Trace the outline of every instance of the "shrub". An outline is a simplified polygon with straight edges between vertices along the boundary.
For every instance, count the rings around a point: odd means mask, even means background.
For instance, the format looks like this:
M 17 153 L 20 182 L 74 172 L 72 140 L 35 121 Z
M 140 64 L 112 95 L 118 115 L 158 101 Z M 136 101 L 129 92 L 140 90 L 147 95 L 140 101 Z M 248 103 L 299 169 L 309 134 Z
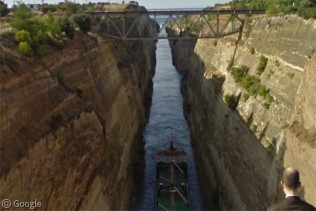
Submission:
M 61 40 L 51 37 L 49 37 L 48 40 L 48 44 L 55 48 L 60 50 L 63 49 L 64 45 L 64 42 Z
M 248 92 L 250 96 L 252 96 L 256 94 L 259 88 L 260 82 L 260 81 L 257 77 L 249 75 L 246 75 L 246 76 L 242 78 L 241 83 L 242 87 Z
M 91 29 L 91 18 L 87 15 L 81 15 L 76 17 L 75 16 L 75 21 L 76 23 L 79 27 L 82 32 L 86 33 L 90 31 Z
M 236 83 L 240 83 L 243 77 L 245 77 L 246 73 L 247 75 L 248 67 L 246 66 L 243 66 L 239 67 L 235 67 L 231 68 L 231 71 L 230 71 L 233 78 Z
M 255 52 L 255 48 L 253 47 L 252 46 L 249 50 L 249 52 L 253 55 Z
M 268 59 L 265 57 L 261 55 L 259 63 L 257 68 L 257 72 L 260 76 L 262 74 L 266 67 Z
M 251 123 L 250 128 L 250 130 L 254 132 L 257 128 L 257 125 L 255 123 Z
M 58 82 L 62 85 L 64 85 L 64 81 L 65 77 L 63 72 L 59 70 L 57 73 L 57 78 Z
M 246 101 L 249 99 L 249 94 L 247 92 L 243 92 L 242 96 L 245 102 Z
M 258 90 L 258 94 L 263 97 L 267 96 L 265 95 L 268 94 L 268 91 L 264 85 L 260 85 Z
M 31 48 L 29 43 L 24 41 L 23 41 L 19 43 L 18 50 L 19 52 L 25 55 L 30 56 L 33 54 L 32 48 Z
M 297 14 L 305 19 L 314 18 L 316 18 L 316 8 L 314 7 L 310 7 L 312 8 L 299 8 L 297 13 L 299 13 Z
M 288 73 L 287 75 L 292 79 L 293 78 L 295 74 L 293 73 Z
M 63 4 L 62 4 L 61 8 L 62 10 L 67 11 L 71 13 L 75 13 L 79 12 L 80 7 L 81 6 L 77 4 L 69 1 L 67 1 Z
M 270 105 L 270 104 L 265 102 L 263 105 L 266 109 L 269 109 Z
M 238 100 L 236 96 L 227 94 L 224 95 L 224 100 L 232 110 L 235 110 L 238 104 Z
M 20 30 L 16 32 L 15 36 L 15 40 L 19 42 L 26 42 L 30 44 L 31 43 L 31 39 L 30 34 L 28 31 L 22 30 Z
M 280 63 L 278 59 L 276 61 L 275 59 L 275 64 L 278 68 L 280 65 Z
M 249 38 L 252 28 L 251 24 L 252 20 L 250 18 L 246 18 L 244 25 L 245 25 L 244 28 L 245 26 L 244 33 L 245 37 L 248 38 Z
M 72 25 L 68 19 L 64 19 L 60 21 L 60 25 L 61 31 L 65 32 L 65 33 L 69 38 L 73 38 L 74 33 L 75 29 L 73 25 Z
M 52 12 L 50 10 L 47 14 L 47 16 L 44 21 L 44 26 L 45 24 L 46 30 L 47 32 L 51 32 L 52 35 L 56 35 L 61 33 L 61 29 L 59 24 L 55 19 Z
M 48 37 L 47 33 L 45 31 L 41 30 L 40 30 L 38 31 L 37 32 L 37 33 L 34 38 L 33 38 L 36 43 L 45 43 L 43 42 L 47 41 Z
M 42 5 L 41 10 L 44 14 L 48 13 L 49 11 L 54 12 L 58 10 L 58 6 L 50 4 L 48 5 Z

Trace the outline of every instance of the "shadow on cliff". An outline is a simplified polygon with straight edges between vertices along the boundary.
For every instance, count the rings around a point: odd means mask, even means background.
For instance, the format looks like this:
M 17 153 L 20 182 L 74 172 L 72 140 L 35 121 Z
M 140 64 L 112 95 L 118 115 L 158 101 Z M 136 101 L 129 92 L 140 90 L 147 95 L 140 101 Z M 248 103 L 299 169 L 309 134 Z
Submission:
M 285 145 L 279 146 L 278 154 L 276 153 L 275 146 L 270 145 L 268 151 L 260 142 L 263 137 L 265 130 L 256 138 L 255 130 L 251 129 L 252 115 L 246 120 L 241 116 L 237 110 L 241 95 L 237 96 L 237 103 L 233 106 L 229 106 L 224 100 L 224 94 L 223 85 L 226 77 L 218 71 L 214 72 L 211 77 L 205 78 L 206 68 L 203 61 L 194 51 L 197 40 L 179 40 L 177 41 L 170 41 L 170 46 L 172 50 L 173 63 L 178 71 L 185 73 L 182 80 L 181 91 L 184 97 L 184 108 L 185 116 L 190 126 L 191 137 L 191 141 L 194 153 L 205 209 L 209 210 L 230 209 L 244 207 L 248 209 L 264 209 L 275 201 L 280 192 L 278 187 L 280 176 L 283 171 L 281 160 L 285 149 Z M 271 182 L 270 177 L 276 177 Z

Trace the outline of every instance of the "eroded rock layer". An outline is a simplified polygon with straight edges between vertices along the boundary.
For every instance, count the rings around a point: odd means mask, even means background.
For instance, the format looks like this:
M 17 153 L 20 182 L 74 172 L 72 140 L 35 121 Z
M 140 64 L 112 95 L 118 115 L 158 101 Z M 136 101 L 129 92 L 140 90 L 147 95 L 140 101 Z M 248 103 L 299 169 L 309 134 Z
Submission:
M 47 51 L 42 59 L 34 59 L 20 56 L 14 49 L 14 44 L 5 39 L 1 39 L 1 71 L 0 76 L 1 88 L 1 116 L 0 120 L 1 148 L 1 198 L 23 201 L 32 201 L 36 199 L 41 202 L 42 208 L 52 210 L 94 209 L 105 210 L 125 210 L 131 208 L 135 190 L 135 169 L 142 169 L 140 158 L 143 147 L 141 136 L 141 130 L 147 119 L 148 112 L 152 90 L 152 78 L 154 74 L 155 60 L 155 41 L 142 42 L 138 41 L 124 42 L 111 40 L 95 34 L 83 34 L 77 31 L 73 40 L 70 40 L 62 51 L 56 50 L 48 46 L 44 46 Z M 149 27 L 154 26 L 148 19 L 141 22 Z M 151 33 L 155 33 L 155 27 L 152 27 Z M 143 33 L 140 25 L 138 33 Z
M 180 71 L 188 70 L 188 75 L 183 81 L 182 89 L 185 97 L 184 109 L 191 128 L 191 139 L 194 149 L 203 193 L 207 208 L 262 210 L 279 198 L 284 197 L 283 193 L 279 186 L 280 175 L 285 167 L 293 166 L 299 169 L 303 186 L 302 196 L 310 202 L 316 204 L 315 197 L 316 184 L 314 179 L 316 170 L 315 153 L 315 132 L 316 124 L 313 113 L 315 113 L 315 95 L 316 91 L 315 66 L 316 24 L 315 20 L 304 20 L 296 16 L 270 17 L 255 18 L 245 22 L 242 33 L 216 40 L 198 40 L 188 44 L 181 41 L 171 42 L 174 62 Z M 259 94 L 252 96 L 244 96 L 246 92 L 242 85 L 234 80 L 231 73 L 231 67 L 240 67 L 244 65 L 249 68 L 247 74 L 257 77 L 272 97 L 269 105 L 266 98 Z M 267 65 L 262 73 L 257 73 L 261 55 L 268 59 Z M 237 102 L 236 109 L 225 102 L 225 95 L 230 96 L 234 95 Z M 190 48 L 182 51 L 182 47 Z

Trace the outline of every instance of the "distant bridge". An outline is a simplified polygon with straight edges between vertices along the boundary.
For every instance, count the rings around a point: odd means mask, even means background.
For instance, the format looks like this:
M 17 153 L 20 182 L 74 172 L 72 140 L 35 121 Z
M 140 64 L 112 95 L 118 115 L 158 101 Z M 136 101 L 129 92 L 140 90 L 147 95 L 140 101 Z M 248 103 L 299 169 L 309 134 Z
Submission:
M 246 16 L 264 14 L 267 12 L 263 9 L 257 10 L 224 10 L 202 9 L 168 9 L 166 10 L 131 11 L 126 11 L 122 12 L 118 11 L 110 12 L 85 12 L 88 14 L 95 16 L 99 16 L 102 18 L 102 22 L 105 29 L 102 33 L 107 36 L 112 38 L 124 40 L 145 40 L 168 39 L 185 39 L 208 38 L 218 38 L 237 33 L 239 33 L 243 24 L 243 20 L 241 16 Z M 148 16 L 159 23 L 159 29 L 157 34 L 153 35 L 149 32 L 149 27 L 147 26 L 146 32 L 142 35 L 133 32 L 144 19 L 148 17 Z M 171 28 L 177 31 L 177 34 L 172 34 L 168 35 L 161 31 L 165 28 Z M 178 36 L 180 34 L 183 36 Z

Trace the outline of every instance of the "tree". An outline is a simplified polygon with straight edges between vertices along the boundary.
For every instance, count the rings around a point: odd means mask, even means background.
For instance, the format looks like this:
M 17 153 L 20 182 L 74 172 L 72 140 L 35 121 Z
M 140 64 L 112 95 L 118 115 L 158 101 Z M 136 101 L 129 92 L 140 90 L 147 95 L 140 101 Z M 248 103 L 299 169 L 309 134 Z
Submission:
M 12 27 L 18 30 L 25 30 L 29 31 L 31 20 L 31 19 L 33 16 L 33 15 L 29 9 L 25 4 L 22 4 L 18 6 L 14 14 L 15 16 L 15 18 L 13 22 L 12 23 Z
M 1 0 L 0 2 L 0 17 L 4 17 L 5 16 L 10 12 L 9 9 L 8 9 L 6 4 L 4 4 Z
M 33 39 L 33 37 L 35 37 L 38 31 L 41 27 L 41 23 L 38 18 L 34 17 L 31 11 L 23 4 L 22 4 L 18 6 L 14 14 L 15 15 L 15 19 L 14 20 L 11 24 L 12 27 L 17 30 L 24 30 L 29 32 L 30 34 L 31 39 Z
M 45 18 L 44 22 L 47 32 L 51 32 L 52 35 L 60 34 L 61 33 L 61 29 L 59 24 L 55 19 L 52 12 L 50 10 L 47 14 L 46 18 Z

